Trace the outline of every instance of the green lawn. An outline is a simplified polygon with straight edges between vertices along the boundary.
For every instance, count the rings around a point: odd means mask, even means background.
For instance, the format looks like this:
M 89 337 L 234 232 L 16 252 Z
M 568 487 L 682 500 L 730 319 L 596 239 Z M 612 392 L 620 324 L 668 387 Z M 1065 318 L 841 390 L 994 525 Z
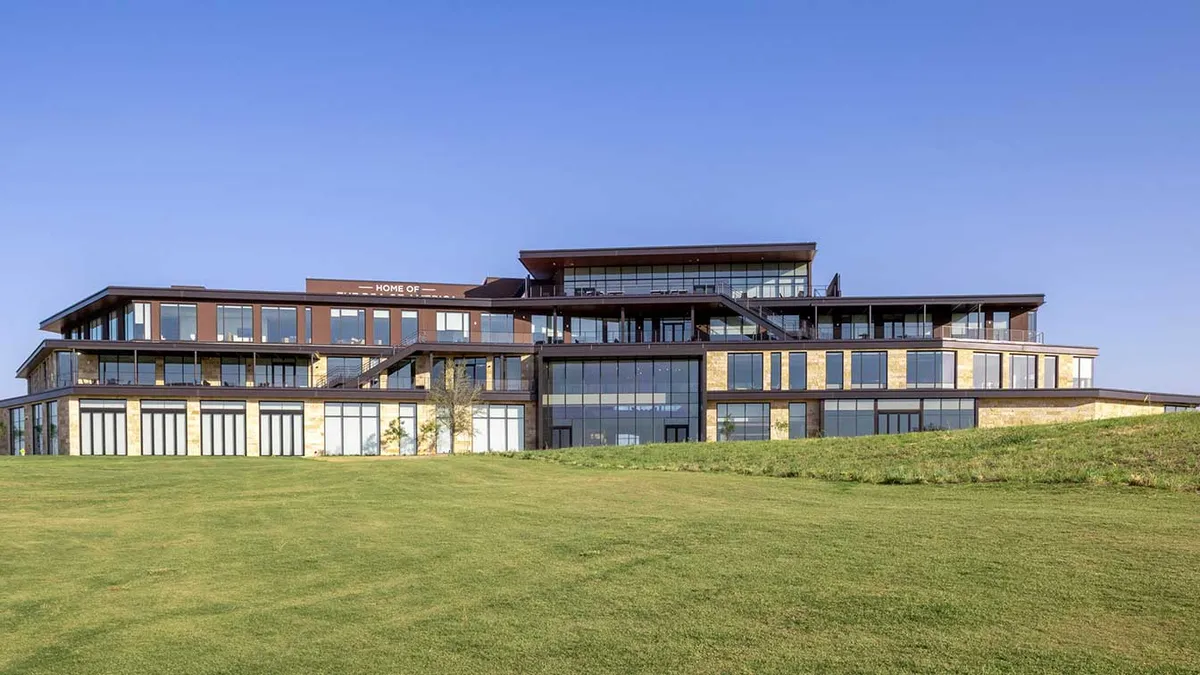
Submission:
M 1200 667 L 1200 493 L 1124 486 L 1026 484 L 882 485 L 692 472 L 626 471 L 486 456 L 347 461 L 169 458 L 24 458 L 0 460 L 0 673 L 86 673 L 673 672 L 1196 672 Z

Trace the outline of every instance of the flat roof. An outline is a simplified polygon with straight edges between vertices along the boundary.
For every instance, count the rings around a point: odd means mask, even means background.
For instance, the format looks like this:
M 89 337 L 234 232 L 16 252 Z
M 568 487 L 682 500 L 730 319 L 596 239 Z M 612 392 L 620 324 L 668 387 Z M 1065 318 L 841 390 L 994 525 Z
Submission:
M 569 267 L 621 265 L 688 264 L 780 262 L 810 262 L 815 256 L 817 248 L 814 242 L 752 244 L 631 247 L 523 250 L 519 251 L 519 260 L 534 278 L 544 279 L 551 278 L 557 270 Z

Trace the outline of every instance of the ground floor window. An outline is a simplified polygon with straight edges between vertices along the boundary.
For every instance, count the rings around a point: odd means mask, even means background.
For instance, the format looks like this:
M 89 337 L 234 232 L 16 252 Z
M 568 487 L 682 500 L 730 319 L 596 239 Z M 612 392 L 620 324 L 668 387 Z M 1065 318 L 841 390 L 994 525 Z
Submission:
M 400 427 L 404 433 L 399 443 L 399 453 L 402 455 L 417 455 L 417 408 L 415 404 L 399 404 L 399 413 L 398 418 Z
M 770 436 L 770 409 L 768 403 L 733 403 L 729 404 L 717 404 L 717 424 L 718 440 L 727 441 L 756 440 L 768 440 Z
M 327 455 L 336 456 L 379 455 L 379 405 L 371 403 L 325 403 L 325 451 Z
M 45 408 L 44 404 L 35 404 L 33 407 L 33 427 L 32 450 L 33 454 L 38 455 L 45 454 L 45 442 L 44 438 L 45 428 Z
M 804 403 L 789 403 L 789 439 L 799 439 L 807 437 L 807 405 Z
M 202 401 L 200 405 L 201 413 L 201 454 L 209 456 L 241 456 L 246 454 L 246 404 L 242 401 Z
M 860 436 L 876 434 L 896 434 L 927 430 L 949 430 L 975 427 L 975 399 L 909 399 L 881 400 L 861 399 L 854 400 L 824 401 L 824 435 L 829 436 Z
M 870 435 L 874 434 L 874 400 L 868 399 L 848 400 L 825 401 L 823 426 L 825 435 L 832 437 L 855 436 Z
M 1164 406 L 1164 413 L 1195 412 L 1198 408 L 1193 405 L 1168 405 L 1170 404 Z
M 47 404 L 48 408 L 48 450 L 50 455 L 59 455 L 60 449 L 58 434 L 59 425 L 58 421 L 59 409 L 59 405 L 57 401 L 52 401 Z
M 25 411 L 23 407 L 9 409 L 9 435 L 10 433 L 9 446 L 11 455 L 26 455 L 25 438 Z
M 140 406 L 141 412 L 141 455 L 186 455 L 187 436 L 186 425 L 186 401 L 142 401 Z
M 473 423 L 473 448 L 475 452 L 489 452 L 519 450 L 523 450 L 524 424 L 524 407 L 520 405 L 487 405 L 475 407 Z
M 304 456 L 303 430 L 304 426 L 304 404 L 300 402 L 264 402 L 259 403 L 260 417 L 260 435 L 259 454 L 265 456 Z
M 924 413 L 923 430 L 949 430 L 971 428 L 975 427 L 975 401 L 971 399 L 927 399 L 923 401 Z
M 126 402 L 122 400 L 80 400 L 80 425 L 81 455 L 127 455 L 126 425 Z

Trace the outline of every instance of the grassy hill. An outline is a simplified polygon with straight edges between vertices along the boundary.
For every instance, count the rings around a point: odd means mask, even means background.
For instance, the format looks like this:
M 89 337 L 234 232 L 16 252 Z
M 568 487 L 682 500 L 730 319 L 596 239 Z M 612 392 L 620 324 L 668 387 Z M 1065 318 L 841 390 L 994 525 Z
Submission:
M 1173 414 L 1069 424 L 864 437 L 725 443 L 660 444 L 645 446 L 579 448 L 559 451 L 515 453 L 515 457 L 597 468 L 712 472 L 887 484 L 1011 482 L 1030 483 L 1132 485 L 1188 490 L 1200 490 L 1200 414 Z
M 608 673 L 919 672 L 1190 673 L 1200 660 L 1200 495 L 1191 491 L 1048 484 L 879 485 L 721 474 L 725 470 L 772 475 L 886 476 L 908 465 L 915 476 L 974 476 L 980 456 L 997 465 L 985 477 L 1051 475 L 1010 455 L 1030 451 L 1057 463 L 1063 476 L 1096 475 L 1111 483 L 1135 469 L 1175 487 L 1193 481 L 1196 419 L 1178 416 L 1115 423 L 896 438 L 644 449 L 647 467 L 704 468 L 715 473 L 618 470 L 484 456 L 328 461 L 281 458 L 0 458 L 0 674 L 188 673 Z M 556 453 L 558 461 L 604 461 L 631 467 L 638 452 L 627 448 Z

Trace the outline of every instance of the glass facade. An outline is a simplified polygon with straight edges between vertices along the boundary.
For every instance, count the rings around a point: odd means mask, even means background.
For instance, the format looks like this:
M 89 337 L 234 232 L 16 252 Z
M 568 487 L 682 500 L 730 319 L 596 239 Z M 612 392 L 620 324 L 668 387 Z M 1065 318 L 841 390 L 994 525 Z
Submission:
M 487 343 L 509 343 L 514 342 L 514 319 L 512 314 L 503 314 L 481 313 L 481 341 Z
M 824 435 L 832 437 L 906 433 L 924 430 L 949 430 L 975 427 L 975 399 L 912 399 L 886 400 L 861 399 L 856 400 L 832 400 L 823 402 L 824 424 Z
M 626 266 L 582 267 L 564 269 L 563 274 L 563 293 L 568 296 L 622 294 L 628 295 L 649 294 L 709 294 L 722 293 L 737 297 L 770 298 L 802 297 L 808 295 L 808 265 L 804 263 L 755 263 L 747 264 Z
M 545 424 L 543 436 L 554 447 L 609 445 L 627 445 L 688 439 L 699 440 L 699 361 L 689 359 L 650 360 L 645 359 L 603 361 L 553 361 L 547 365 L 547 390 L 542 396 Z

